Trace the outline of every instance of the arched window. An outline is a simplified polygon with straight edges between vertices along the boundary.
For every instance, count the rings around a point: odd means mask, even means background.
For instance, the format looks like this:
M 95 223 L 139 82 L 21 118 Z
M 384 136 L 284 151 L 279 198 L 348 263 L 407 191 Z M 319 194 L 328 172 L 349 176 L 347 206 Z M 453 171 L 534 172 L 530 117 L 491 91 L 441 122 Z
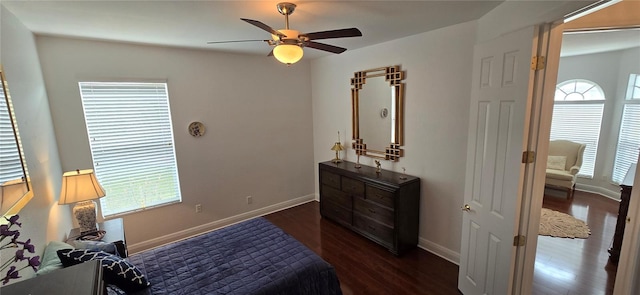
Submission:
M 562 139 L 586 144 L 585 151 L 583 157 L 583 163 L 579 172 L 579 176 L 593 178 L 603 112 L 604 108 L 605 96 L 603 91 L 600 86 L 591 81 L 579 79 L 573 79 L 557 84 L 554 100 L 554 107 L 551 130 L 550 140 L 557 140 Z

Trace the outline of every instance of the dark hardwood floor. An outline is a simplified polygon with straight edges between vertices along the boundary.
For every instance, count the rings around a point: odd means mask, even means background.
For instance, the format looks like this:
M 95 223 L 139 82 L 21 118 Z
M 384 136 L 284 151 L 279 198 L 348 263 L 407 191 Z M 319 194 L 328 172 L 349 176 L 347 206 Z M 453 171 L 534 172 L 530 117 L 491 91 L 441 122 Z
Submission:
M 460 294 L 457 288 L 458 266 L 424 250 L 417 248 L 400 257 L 394 256 L 384 248 L 330 221 L 321 218 L 317 201 L 305 204 L 265 216 L 269 220 L 300 241 L 334 266 L 340 280 L 344 295 L 372 294 Z M 574 199 L 570 201 L 561 197 L 545 196 L 543 207 L 569 214 L 586 221 L 592 231 L 589 239 L 570 239 L 539 236 L 533 290 L 535 295 L 542 294 L 612 294 L 615 277 L 615 266 L 609 262 L 607 249 L 611 246 L 617 216 L 618 202 L 598 195 L 576 191 Z
M 586 222 L 592 232 L 588 239 L 573 239 L 538 236 L 538 244 L 533 285 L 534 294 L 579 294 L 583 295 L 592 294 L 612 294 L 615 280 L 616 266 L 608 262 L 609 255 L 607 251 L 611 246 L 617 218 L 619 202 L 594 194 L 576 191 L 573 200 L 566 200 L 562 194 L 558 197 L 546 195 L 542 207 L 569 214 Z
M 344 295 L 360 294 L 458 294 L 457 285 L 458 266 L 424 250 L 416 248 L 398 258 L 384 248 L 356 234 L 333 222 L 321 218 L 317 201 L 298 206 L 265 216 L 269 220 L 310 248 L 335 267 Z

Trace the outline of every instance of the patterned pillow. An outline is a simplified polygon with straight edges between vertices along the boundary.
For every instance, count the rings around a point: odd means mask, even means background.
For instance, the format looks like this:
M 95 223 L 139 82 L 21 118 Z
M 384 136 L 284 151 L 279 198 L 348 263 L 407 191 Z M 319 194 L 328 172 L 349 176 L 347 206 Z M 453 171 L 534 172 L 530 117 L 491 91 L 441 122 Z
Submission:
M 127 295 L 124 291 L 116 286 L 111 284 L 108 284 L 106 285 L 107 295 Z
M 103 269 L 103 276 L 106 284 L 113 284 L 120 288 L 126 292 L 134 292 L 145 288 L 150 285 L 146 278 L 139 269 L 127 261 L 117 256 L 106 253 L 102 251 L 98 251 L 86 249 L 71 250 L 70 248 L 56 251 L 63 265 L 66 267 L 82 263 L 87 261 L 96 260 L 100 261 Z
M 73 241 L 75 248 L 76 249 L 86 249 L 98 251 L 103 251 L 109 254 L 113 254 L 117 256 L 119 256 L 115 246 L 115 245 L 116 244 L 99 241 L 81 240 L 77 240 Z

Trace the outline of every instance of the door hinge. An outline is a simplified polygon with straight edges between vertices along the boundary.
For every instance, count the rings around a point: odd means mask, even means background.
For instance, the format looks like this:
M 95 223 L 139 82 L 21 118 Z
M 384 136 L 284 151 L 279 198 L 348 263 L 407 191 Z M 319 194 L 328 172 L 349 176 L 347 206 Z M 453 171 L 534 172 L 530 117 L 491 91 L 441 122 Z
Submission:
M 514 246 L 519 246 L 517 247 L 524 246 L 526 242 L 526 236 L 520 235 L 516 235 L 518 236 L 514 236 L 513 245 Z
M 531 60 L 531 70 L 541 70 L 545 68 L 546 62 L 546 57 L 544 56 L 533 56 Z
M 522 163 L 532 163 L 535 161 L 535 157 L 536 153 L 533 151 L 524 151 L 522 154 Z

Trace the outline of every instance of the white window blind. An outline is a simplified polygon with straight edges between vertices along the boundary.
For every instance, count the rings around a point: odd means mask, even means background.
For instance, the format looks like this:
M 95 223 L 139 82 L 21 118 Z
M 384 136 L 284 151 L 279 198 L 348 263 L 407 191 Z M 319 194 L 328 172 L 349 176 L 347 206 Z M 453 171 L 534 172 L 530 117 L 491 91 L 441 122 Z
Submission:
M 556 91 L 550 138 L 550 140 L 568 140 L 580 143 L 587 144 L 583 156 L 583 162 L 578 175 L 582 177 L 593 178 L 597 152 L 605 98 L 603 92 L 599 86 L 591 81 L 575 79 L 577 80 L 569 80 L 558 84 Z
M 22 178 L 24 174 L 23 175 L 22 165 L 11 121 L 9 110 L 3 88 L 0 85 L 0 168 L 0 185 L 8 181 Z
M 107 216 L 180 201 L 181 197 L 175 154 L 167 87 L 166 83 L 79 82 L 79 84 L 96 176 L 106 191 L 106 197 L 100 199 L 103 214 Z
M 587 144 L 583 156 L 583 162 L 579 172 L 579 176 L 593 177 L 600 129 L 604 105 L 602 104 L 587 104 L 583 105 L 571 104 L 556 104 L 554 107 L 550 140 L 567 140 Z
M 622 182 L 631 164 L 638 162 L 638 155 L 640 151 L 640 75 L 636 74 L 630 74 L 629 85 L 624 106 L 617 146 L 615 159 L 612 176 L 612 180 L 617 183 Z
M 630 100 L 640 100 L 640 75 L 638 74 L 631 74 L 630 76 L 629 83 L 629 87 L 627 93 L 627 99 Z

